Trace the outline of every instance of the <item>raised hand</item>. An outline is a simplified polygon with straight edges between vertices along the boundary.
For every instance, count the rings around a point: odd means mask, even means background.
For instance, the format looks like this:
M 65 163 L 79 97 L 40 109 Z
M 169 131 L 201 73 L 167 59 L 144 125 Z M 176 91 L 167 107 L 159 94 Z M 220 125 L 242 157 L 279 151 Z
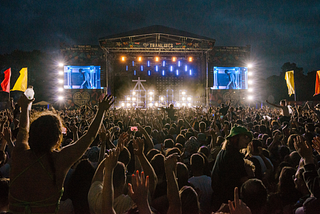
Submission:
M 319 155 L 320 153 L 320 137 L 316 136 L 318 137 L 314 137 L 312 141 L 313 145 L 312 143 L 312 147 L 318 152 Z
M 106 154 L 105 165 L 105 169 L 108 173 L 112 172 L 115 167 L 117 163 L 120 152 L 120 149 L 119 148 L 113 149 L 109 150 L 109 154 Z
M 143 204 L 147 203 L 148 192 L 149 188 L 149 176 L 147 176 L 145 177 L 143 170 L 140 177 L 139 172 L 137 169 L 135 176 L 133 173 L 132 178 L 132 183 L 128 183 L 128 194 L 135 203 L 139 206 Z
M 71 129 L 72 133 L 78 132 L 78 128 L 73 122 L 70 126 L 70 131 Z
M 118 139 L 117 147 L 119 147 L 120 151 L 121 152 L 127 144 L 129 140 L 129 134 L 125 132 L 121 134 Z
M 106 95 L 101 101 L 100 103 L 99 101 L 99 109 L 104 110 L 108 110 L 114 102 L 114 97 L 111 95 Z
M 251 212 L 250 208 L 246 206 L 246 204 L 242 202 L 239 198 L 238 189 L 238 187 L 235 187 L 234 192 L 234 200 L 233 202 L 229 200 L 228 203 L 230 214 L 251 214 Z
M 23 94 L 22 94 L 19 99 L 18 101 L 18 105 L 20 106 L 22 110 L 27 109 L 28 107 L 35 99 L 30 100 Z
M 179 154 L 175 153 L 170 155 L 165 159 L 165 165 L 164 163 L 166 170 L 171 171 L 175 171 L 176 165 L 178 159 L 178 155 Z
M 298 137 L 294 138 L 294 146 L 296 150 L 302 158 L 307 159 L 305 158 L 310 158 L 314 157 L 312 155 L 312 149 L 307 143 L 305 140 L 303 140 L 301 136 L 296 136 Z
M 142 155 L 144 151 L 144 140 L 140 138 L 136 138 L 138 139 L 133 140 L 133 146 L 135 155 L 140 156 L 138 155 Z
M 5 140 L 6 140 L 8 144 L 12 141 L 11 138 L 12 140 L 11 135 L 11 129 L 9 126 L 8 128 L 4 128 L 4 134 L 3 135 L 5 136 L 3 136 Z

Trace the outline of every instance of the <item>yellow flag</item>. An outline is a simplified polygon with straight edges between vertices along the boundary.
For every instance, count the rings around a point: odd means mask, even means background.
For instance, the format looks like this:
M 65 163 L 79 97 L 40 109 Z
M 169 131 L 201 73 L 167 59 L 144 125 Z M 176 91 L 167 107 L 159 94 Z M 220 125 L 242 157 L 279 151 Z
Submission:
M 291 71 L 287 71 L 285 74 L 285 79 L 287 84 L 288 90 L 288 92 L 289 96 L 292 96 L 290 95 L 295 94 L 294 79 L 294 72 L 293 70 Z
M 27 85 L 28 79 L 27 80 L 28 75 L 27 68 L 22 68 L 20 71 L 20 75 L 17 80 L 12 90 L 11 88 L 11 91 L 23 91 L 23 92 L 27 89 Z

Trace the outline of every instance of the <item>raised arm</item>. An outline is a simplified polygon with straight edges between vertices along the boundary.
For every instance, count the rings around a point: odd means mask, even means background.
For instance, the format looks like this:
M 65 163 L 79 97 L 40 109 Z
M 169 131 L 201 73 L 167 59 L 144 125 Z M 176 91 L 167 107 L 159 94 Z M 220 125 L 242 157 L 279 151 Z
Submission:
M 24 94 L 19 98 L 18 103 L 21 108 L 20 120 L 19 131 L 17 137 L 17 139 L 15 145 L 14 150 L 25 150 L 29 149 L 28 141 L 30 122 L 29 115 L 30 111 L 29 110 L 29 106 L 33 104 L 31 103 L 35 100 L 29 100 Z
M 273 106 L 278 108 L 282 108 L 282 106 L 271 103 L 267 100 L 266 99 L 266 103 Z
M 144 153 L 144 144 L 143 139 L 137 138 L 139 139 L 134 140 L 133 142 L 134 152 L 135 154 L 138 158 L 141 165 L 146 176 L 149 176 L 150 179 L 149 180 L 150 185 L 149 186 L 149 190 L 152 197 L 157 184 L 157 177 L 155 172 L 153 168 L 147 159 Z
M 114 101 L 114 100 L 113 96 L 107 94 L 99 104 L 99 109 L 88 130 L 87 133 L 82 136 L 79 140 L 74 143 L 63 148 L 59 153 L 60 158 L 57 159 L 60 161 L 59 165 L 63 167 L 69 168 L 73 163 L 81 157 L 93 141 L 95 138 L 101 125 L 104 116 L 104 112 L 110 108 Z
M 146 140 L 146 144 L 147 148 L 145 149 L 145 153 L 146 153 L 150 150 L 154 148 L 154 145 L 152 140 L 150 136 L 144 128 L 138 123 L 137 126 L 139 131 L 144 135 Z
M 175 174 L 175 170 L 177 161 L 177 154 L 173 154 L 169 156 L 168 156 L 165 161 L 165 168 L 167 183 L 167 197 L 169 202 L 169 206 L 167 214 L 180 214 L 181 212 L 181 203 L 177 181 Z

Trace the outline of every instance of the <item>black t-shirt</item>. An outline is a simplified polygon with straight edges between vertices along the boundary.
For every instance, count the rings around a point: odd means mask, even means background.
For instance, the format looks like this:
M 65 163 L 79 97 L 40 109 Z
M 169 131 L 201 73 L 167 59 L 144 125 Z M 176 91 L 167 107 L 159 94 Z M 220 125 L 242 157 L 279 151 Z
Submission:
M 220 113 L 224 116 L 227 114 L 229 107 L 230 106 L 227 106 L 222 108 L 219 110 L 219 114 Z
M 242 184 L 240 179 L 247 176 L 247 173 L 244 166 L 244 161 L 243 156 L 236 148 L 231 150 L 222 150 L 219 152 L 212 170 L 212 176 L 211 174 L 212 184 L 211 184 L 213 191 L 213 204 L 215 209 L 218 209 L 222 203 L 227 203 L 229 199 L 232 201 L 234 197 L 234 188 L 236 187 L 240 188 Z

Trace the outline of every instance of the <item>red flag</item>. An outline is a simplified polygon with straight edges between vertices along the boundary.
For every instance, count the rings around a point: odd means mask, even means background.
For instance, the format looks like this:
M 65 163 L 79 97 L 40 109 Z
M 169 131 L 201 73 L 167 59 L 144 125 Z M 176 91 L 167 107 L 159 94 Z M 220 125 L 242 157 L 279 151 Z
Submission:
M 320 70 L 318 71 L 317 71 L 316 75 L 315 90 L 315 94 L 312 96 L 315 96 L 319 94 L 320 94 L 320 78 L 319 80 L 320 76 Z
M 4 72 L 5 76 L 3 81 L 1 83 L 2 92 L 3 91 L 10 93 L 10 82 L 11 72 L 11 68 L 8 69 Z

